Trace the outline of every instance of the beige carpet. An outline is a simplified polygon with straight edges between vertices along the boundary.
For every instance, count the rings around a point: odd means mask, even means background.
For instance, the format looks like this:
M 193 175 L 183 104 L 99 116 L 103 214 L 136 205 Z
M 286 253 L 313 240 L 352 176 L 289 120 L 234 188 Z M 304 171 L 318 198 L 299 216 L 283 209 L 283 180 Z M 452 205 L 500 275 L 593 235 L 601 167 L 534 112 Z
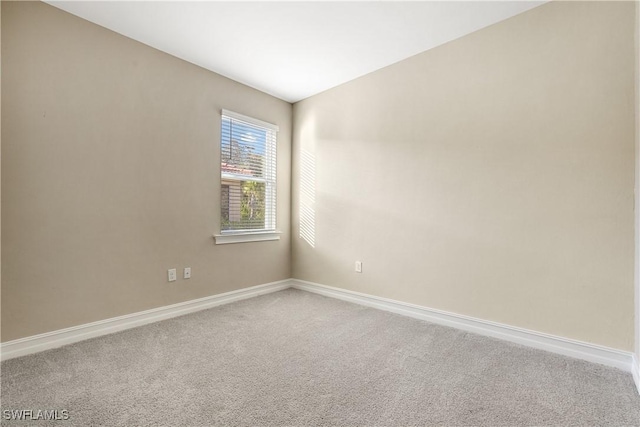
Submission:
M 506 425 L 640 425 L 640 401 L 629 373 L 523 347 L 296 290 L 290 289 L 2 363 L 2 409 L 69 410 L 69 420 L 56 422 L 34 421 L 26 425 L 120 426 L 317 426 Z M 20 425 L 4 419 L 2 425 Z

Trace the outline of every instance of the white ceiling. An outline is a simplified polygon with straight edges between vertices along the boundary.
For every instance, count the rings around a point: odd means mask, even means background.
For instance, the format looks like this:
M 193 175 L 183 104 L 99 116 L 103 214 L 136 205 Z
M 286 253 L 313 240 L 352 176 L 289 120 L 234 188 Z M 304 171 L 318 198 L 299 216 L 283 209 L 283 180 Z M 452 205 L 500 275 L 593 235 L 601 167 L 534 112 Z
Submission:
M 545 1 L 479 1 L 465 2 L 443 1 L 379 2 L 274 2 L 110 1 L 48 1 L 49 4 L 165 52 L 290 102 L 295 102 L 523 12 L 539 5 Z

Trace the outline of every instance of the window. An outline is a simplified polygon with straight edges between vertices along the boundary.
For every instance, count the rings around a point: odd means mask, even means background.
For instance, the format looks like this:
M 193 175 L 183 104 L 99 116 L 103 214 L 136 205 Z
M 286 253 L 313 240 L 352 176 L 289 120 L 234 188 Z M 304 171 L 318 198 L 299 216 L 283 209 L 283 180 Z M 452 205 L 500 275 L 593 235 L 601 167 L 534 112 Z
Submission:
M 272 234 L 276 232 L 276 140 L 277 126 L 255 119 L 225 110 L 222 112 L 221 131 L 221 235 L 216 236 L 216 243 L 236 243 L 240 241 L 275 240 L 280 238 Z M 261 235 L 259 237 L 236 239 L 224 239 L 227 235 Z

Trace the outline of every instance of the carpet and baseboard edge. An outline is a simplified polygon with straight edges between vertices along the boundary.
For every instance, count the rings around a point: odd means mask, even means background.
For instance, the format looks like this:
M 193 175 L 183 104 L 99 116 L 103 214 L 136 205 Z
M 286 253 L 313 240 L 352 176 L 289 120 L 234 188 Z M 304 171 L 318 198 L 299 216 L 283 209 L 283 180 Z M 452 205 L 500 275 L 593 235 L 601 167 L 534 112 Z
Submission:
M 6 342 L 0 345 L 0 359 L 5 360 L 35 353 L 92 338 L 237 301 L 289 288 L 302 290 L 439 324 L 567 356 L 613 367 L 632 373 L 635 382 L 640 393 L 640 368 L 637 359 L 633 353 L 516 327 L 398 301 L 297 279 L 287 279 L 274 282 L 130 314 Z
M 636 355 L 634 353 L 633 357 L 632 368 L 632 372 L 633 378 L 638 392 L 640 395 L 640 361 Z
M 383 310 L 482 335 L 496 338 L 526 346 L 617 368 L 632 373 L 633 359 L 633 353 L 525 329 L 435 309 L 352 291 L 301 280 L 293 279 L 293 288 L 315 293 Z
M 291 287 L 291 279 L 282 280 L 183 302 L 116 317 L 14 340 L 0 344 L 0 360 L 6 360 L 55 348 L 96 337 L 105 335 L 159 321 L 257 296 L 286 289 Z

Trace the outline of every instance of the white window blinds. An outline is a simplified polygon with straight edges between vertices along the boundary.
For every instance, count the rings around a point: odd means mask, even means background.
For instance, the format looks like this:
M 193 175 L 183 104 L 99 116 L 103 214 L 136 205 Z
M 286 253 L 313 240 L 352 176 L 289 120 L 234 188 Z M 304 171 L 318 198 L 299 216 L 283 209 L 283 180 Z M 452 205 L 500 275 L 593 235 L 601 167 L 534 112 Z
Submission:
M 222 114 L 221 143 L 221 233 L 261 231 L 273 231 L 276 227 L 276 140 L 277 126 L 223 109 Z

